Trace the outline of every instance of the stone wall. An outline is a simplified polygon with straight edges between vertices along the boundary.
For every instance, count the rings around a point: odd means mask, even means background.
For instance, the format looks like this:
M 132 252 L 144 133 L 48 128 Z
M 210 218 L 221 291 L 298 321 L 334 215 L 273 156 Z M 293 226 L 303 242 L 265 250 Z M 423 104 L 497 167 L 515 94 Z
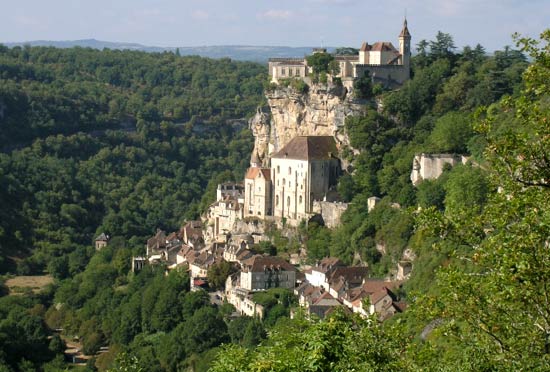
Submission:
M 458 164 L 465 164 L 468 160 L 467 156 L 455 154 L 420 154 L 414 156 L 412 170 L 410 178 L 414 186 L 417 186 L 422 180 L 429 179 L 437 179 L 442 173 L 447 164 L 452 167 Z
M 349 205 L 348 203 L 319 201 L 313 201 L 313 212 L 321 215 L 325 224 L 329 228 L 334 228 L 339 226 L 342 214 L 346 211 Z
M 407 66 L 401 65 L 381 65 L 359 64 L 355 66 L 356 78 L 358 78 L 363 76 L 366 71 L 368 71 L 374 83 L 379 83 L 389 88 L 396 88 L 400 86 L 410 78 L 410 70 Z

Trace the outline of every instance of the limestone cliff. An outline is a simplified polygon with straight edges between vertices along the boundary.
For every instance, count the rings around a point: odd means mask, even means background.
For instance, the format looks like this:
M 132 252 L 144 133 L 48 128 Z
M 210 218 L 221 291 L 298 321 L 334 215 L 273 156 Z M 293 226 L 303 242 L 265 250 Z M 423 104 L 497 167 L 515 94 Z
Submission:
M 250 120 L 249 125 L 255 137 L 255 145 L 252 155 L 252 162 L 265 166 L 269 166 L 269 155 L 277 151 L 287 144 L 291 139 L 298 135 L 333 135 L 340 149 L 344 145 L 348 145 L 348 139 L 344 131 L 344 123 L 347 116 L 360 114 L 364 106 L 352 100 L 351 88 L 329 84 L 310 84 L 308 92 L 302 93 L 297 91 L 291 87 L 278 86 L 274 89 L 266 91 L 266 96 L 268 104 L 268 109 L 259 109 L 256 115 Z

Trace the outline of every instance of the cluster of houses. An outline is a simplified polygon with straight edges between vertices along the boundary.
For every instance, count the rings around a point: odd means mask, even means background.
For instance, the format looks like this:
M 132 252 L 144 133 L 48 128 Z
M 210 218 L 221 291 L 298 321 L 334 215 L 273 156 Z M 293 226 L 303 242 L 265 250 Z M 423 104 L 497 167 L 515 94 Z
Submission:
M 308 317 L 316 316 L 322 319 L 336 308 L 343 308 L 347 311 L 367 316 L 377 313 L 380 320 L 384 320 L 405 309 L 405 304 L 398 301 L 394 291 L 402 283 L 369 278 L 368 267 L 360 266 L 347 267 L 340 259 L 330 257 L 323 259 L 315 265 L 298 268 L 280 257 L 255 253 L 252 246 L 254 242 L 252 238 L 243 236 L 230 239 L 226 243 L 212 242 L 206 245 L 203 235 L 203 225 L 201 221 L 189 221 L 179 231 L 168 234 L 161 230 L 148 240 L 146 246 L 147 257 L 134 257 L 132 266 L 135 271 L 141 269 L 146 265 L 165 264 L 168 270 L 184 266 L 189 271 L 191 290 L 209 289 L 208 272 L 212 266 L 224 261 L 232 264 L 236 271 L 227 277 L 223 294 L 223 299 L 234 306 L 239 314 L 263 318 L 265 310 L 261 305 L 254 302 L 253 297 L 254 293 L 272 288 L 287 288 L 297 295 L 299 303 Z
M 369 272 L 367 267 L 359 266 L 349 267 L 337 258 L 327 257 L 322 260 L 316 265 L 305 271 L 305 280 L 293 291 L 298 297 L 299 303 L 306 311 L 308 315 L 314 314 L 320 318 L 323 318 L 339 306 L 364 316 L 368 316 L 376 313 L 380 320 L 384 320 L 405 309 L 405 304 L 398 301 L 394 290 L 402 284 L 398 281 L 387 281 L 380 279 L 372 279 L 368 277 Z

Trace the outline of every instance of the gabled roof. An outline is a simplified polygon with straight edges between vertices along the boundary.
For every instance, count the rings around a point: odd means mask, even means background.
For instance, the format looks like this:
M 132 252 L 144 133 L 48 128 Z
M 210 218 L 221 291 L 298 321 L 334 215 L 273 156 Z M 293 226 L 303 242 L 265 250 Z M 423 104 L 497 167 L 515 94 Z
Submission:
M 109 240 L 109 236 L 104 233 L 102 233 L 94 240 L 97 241 L 103 241 L 107 242 Z
M 311 269 L 319 272 L 326 273 L 329 271 L 334 269 L 338 267 L 345 267 L 345 264 L 337 258 L 333 257 L 325 257 L 320 261 L 318 265 Z
M 319 296 L 312 304 L 312 305 L 323 306 L 336 306 L 341 305 L 341 302 L 336 299 L 328 292 L 325 292 Z
M 330 274 L 328 279 L 329 283 L 336 282 L 340 279 L 342 279 L 350 284 L 354 285 L 360 285 L 365 277 L 367 276 L 368 272 L 368 267 L 353 266 L 355 267 L 338 267 L 333 270 Z
M 166 235 L 165 231 L 158 229 L 157 232 L 154 237 L 149 238 L 147 241 L 147 247 L 150 248 L 154 248 L 156 249 L 165 247 L 166 243 Z
M 373 44 L 370 50 L 371 51 L 382 51 L 397 52 L 396 48 L 395 48 L 391 42 L 375 42 L 377 43 Z
M 285 146 L 279 151 L 272 156 L 272 158 L 277 158 L 282 159 L 286 158 L 298 160 L 326 160 L 331 158 L 337 154 L 336 143 L 333 136 L 296 136 Z
M 267 180 L 271 180 L 271 175 L 270 170 L 269 168 L 251 167 L 250 168 L 249 167 L 245 176 L 246 179 L 254 179 L 261 175 L 261 176 Z
M 361 45 L 360 51 L 366 52 L 364 51 L 370 51 L 371 49 L 373 47 L 366 42 L 363 42 L 362 47 Z
M 202 222 L 197 220 L 198 221 L 189 221 L 182 227 L 180 231 L 180 232 L 182 236 L 184 232 L 185 233 L 188 239 L 195 236 L 198 237 L 202 237 L 203 233 L 202 230 L 202 226 L 203 228 Z

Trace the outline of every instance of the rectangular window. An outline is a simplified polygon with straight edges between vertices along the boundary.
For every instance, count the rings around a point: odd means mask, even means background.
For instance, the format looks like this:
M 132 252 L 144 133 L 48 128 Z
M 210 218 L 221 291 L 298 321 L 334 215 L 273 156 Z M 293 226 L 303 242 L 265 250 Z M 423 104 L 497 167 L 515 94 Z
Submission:
M 285 68 L 281 68 L 281 76 L 285 76 L 286 74 L 286 69 Z

